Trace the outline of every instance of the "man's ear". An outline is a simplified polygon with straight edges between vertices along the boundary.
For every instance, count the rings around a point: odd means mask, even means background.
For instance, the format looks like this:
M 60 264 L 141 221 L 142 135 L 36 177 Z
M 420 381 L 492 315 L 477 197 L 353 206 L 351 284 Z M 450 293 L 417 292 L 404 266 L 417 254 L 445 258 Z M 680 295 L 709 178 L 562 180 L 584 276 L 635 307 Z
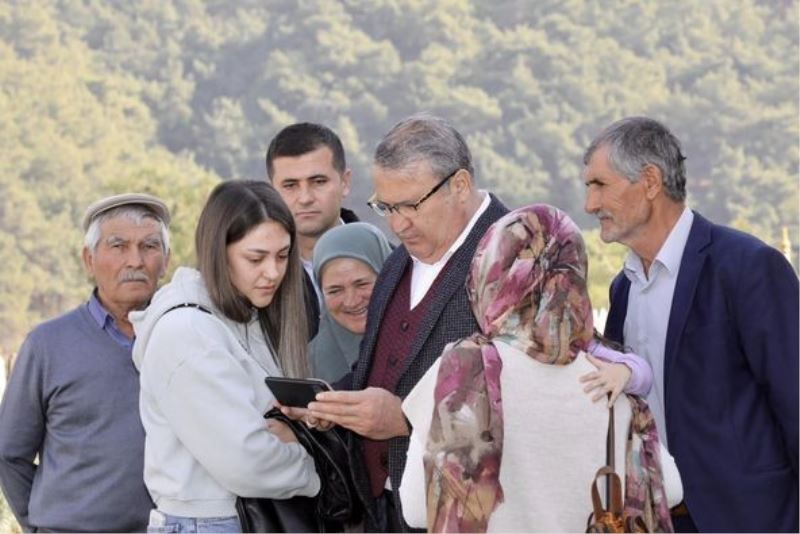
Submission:
M 647 200 L 654 200 L 663 189 L 663 175 L 660 169 L 656 165 L 648 164 L 641 170 L 641 181 L 645 188 L 645 192 Z
M 469 196 L 472 192 L 473 187 L 471 174 L 465 169 L 459 169 L 451 179 L 451 187 L 455 188 L 456 193 L 463 199 Z
M 341 175 L 342 187 L 342 198 L 347 197 L 351 189 L 351 184 L 352 172 L 349 168 Z
M 93 255 L 88 247 L 84 246 L 82 250 L 82 258 L 84 266 L 86 273 L 92 279 L 94 275 L 93 264 Z

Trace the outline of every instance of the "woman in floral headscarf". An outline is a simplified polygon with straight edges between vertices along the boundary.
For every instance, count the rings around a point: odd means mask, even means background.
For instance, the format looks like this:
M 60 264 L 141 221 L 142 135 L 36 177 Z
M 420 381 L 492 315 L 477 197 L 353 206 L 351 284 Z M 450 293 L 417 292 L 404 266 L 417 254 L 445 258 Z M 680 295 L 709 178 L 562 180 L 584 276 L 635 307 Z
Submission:
M 585 353 L 593 337 L 591 306 L 586 288 L 587 258 L 579 229 L 566 214 L 551 206 L 535 205 L 515 210 L 496 222 L 487 232 L 478 247 L 467 283 L 472 308 L 482 331 L 448 346 L 402 405 L 413 429 L 400 495 L 406 520 L 413 527 L 427 526 L 429 532 L 584 531 L 591 506 L 589 487 L 599 467 L 605 465 L 608 412 L 604 404 L 592 403 L 583 392 L 578 378 L 594 370 Z M 667 494 L 677 503 L 683 494 L 674 462 L 659 444 L 655 424 L 645 401 L 625 394 L 615 400 L 615 462 L 619 473 L 625 477 L 625 511 L 642 517 L 650 531 L 672 531 Z M 669 476 L 665 485 L 662 465 Z

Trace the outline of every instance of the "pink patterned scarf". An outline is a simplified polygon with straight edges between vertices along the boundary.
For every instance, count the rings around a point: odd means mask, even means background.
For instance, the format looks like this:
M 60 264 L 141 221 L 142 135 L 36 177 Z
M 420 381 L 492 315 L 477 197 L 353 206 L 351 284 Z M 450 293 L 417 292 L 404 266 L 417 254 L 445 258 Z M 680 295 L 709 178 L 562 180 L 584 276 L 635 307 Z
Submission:
M 502 362 L 492 340 L 501 339 L 544 364 L 569 365 L 586 346 L 593 333 L 591 305 L 586 289 L 587 258 L 580 230 L 568 216 L 554 207 L 540 204 L 518 209 L 506 215 L 490 227 L 478 246 L 467 282 L 473 312 L 480 326 L 480 332 L 447 346 L 444 350 L 434 393 L 434 411 L 424 459 L 427 491 L 428 532 L 486 532 L 490 515 L 503 500 L 503 491 L 499 479 L 503 448 L 503 413 L 500 377 Z M 658 438 L 649 409 L 643 400 L 632 401 L 633 419 L 626 455 L 626 510 L 635 515 L 641 515 L 651 529 L 671 531 L 669 512 L 664 494 L 658 452 Z M 587 511 L 589 506 L 587 479 Z

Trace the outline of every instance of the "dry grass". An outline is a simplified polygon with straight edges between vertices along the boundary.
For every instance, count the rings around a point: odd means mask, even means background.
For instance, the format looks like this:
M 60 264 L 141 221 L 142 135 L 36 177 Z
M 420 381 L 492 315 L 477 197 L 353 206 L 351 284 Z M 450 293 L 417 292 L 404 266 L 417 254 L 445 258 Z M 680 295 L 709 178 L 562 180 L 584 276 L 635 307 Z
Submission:
M 0 532 L 18 534 L 22 533 L 21 529 L 13 515 L 2 493 L 0 493 Z

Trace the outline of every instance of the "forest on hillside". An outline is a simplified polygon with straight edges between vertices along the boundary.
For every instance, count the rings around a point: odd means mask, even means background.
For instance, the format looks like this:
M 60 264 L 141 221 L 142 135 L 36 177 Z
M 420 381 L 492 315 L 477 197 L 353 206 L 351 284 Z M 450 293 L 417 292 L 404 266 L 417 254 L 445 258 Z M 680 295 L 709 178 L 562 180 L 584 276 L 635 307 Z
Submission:
M 219 180 L 264 177 L 264 152 L 271 137 L 287 123 L 304 120 L 326 123 L 341 135 L 356 182 L 347 204 L 373 222 L 364 201 L 371 195 L 370 160 L 377 141 L 398 119 L 422 110 L 447 117 L 466 137 L 476 160 L 477 181 L 513 207 L 536 201 L 552 203 L 568 211 L 586 230 L 592 258 L 592 296 L 597 305 L 604 303 L 607 283 L 621 263 L 622 249 L 599 245 L 595 222 L 583 213 L 582 153 L 593 136 L 608 123 L 627 115 L 648 115 L 665 122 L 682 140 L 687 157 L 689 204 L 713 220 L 747 230 L 778 247 L 785 227 L 795 248 L 798 238 L 798 3 L 790 0 L 693 0 L 684 2 L 611 0 L 138 0 L 41 0 L 0 2 L 0 300 L 0 353 L 13 351 L 35 323 L 64 311 L 87 297 L 89 287 L 79 262 L 81 216 L 87 204 L 105 194 L 133 190 L 149 191 L 166 199 L 173 212 L 173 267 L 191 262 L 194 223 L 208 191 Z

